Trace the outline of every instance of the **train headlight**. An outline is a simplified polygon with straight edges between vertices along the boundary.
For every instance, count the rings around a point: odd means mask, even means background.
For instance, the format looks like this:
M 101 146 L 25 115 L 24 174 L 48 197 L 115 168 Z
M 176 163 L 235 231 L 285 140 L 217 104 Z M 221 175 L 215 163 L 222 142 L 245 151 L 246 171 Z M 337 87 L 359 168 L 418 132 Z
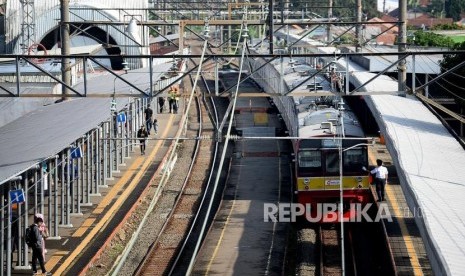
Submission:
M 362 177 L 356 177 L 355 179 L 357 183 L 357 187 L 360 188 L 364 187 L 363 186 L 362 181 L 363 180 Z
M 308 184 L 307 186 L 306 184 L 304 188 L 306 189 L 304 190 L 306 190 L 310 189 L 309 188 Z
M 310 183 L 310 179 L 308 178 L 304 178 L 304 184 L 307 185 Z

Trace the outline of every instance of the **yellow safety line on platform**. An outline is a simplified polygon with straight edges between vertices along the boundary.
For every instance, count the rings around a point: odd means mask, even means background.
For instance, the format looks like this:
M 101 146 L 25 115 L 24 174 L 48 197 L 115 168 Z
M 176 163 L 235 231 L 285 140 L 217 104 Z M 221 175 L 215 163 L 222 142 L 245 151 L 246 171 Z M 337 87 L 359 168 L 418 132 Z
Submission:
M 83 236 L 83 235 L 92 225 L 96 219 L 94 218 L 89 218 L 84 221 L 84 223 L 80 226 L 82 227 L 78 228 L 72 236 L 73 237 L 79 237 Z
M 385 185 L 385 190 L 388 200 L 391 204 L 402 234 L 402 238 L 408 253 L 413 270 L 415 276 L 418 275 L 423 275 L 419 261 L 414 246 L 411 236 L 408 229 L 406 225 L 402 214 L 400 210 L 400 207 L 397 201 L 397 199 L 393 193 L 392 189 L 389 185 Z M 375 164 L 377 163 L 370 149 L 369 154 L 369 158 L 372 163 Z
M 387 197 L 391 200 L 389 200 L 392 205 L 394 212 L 401 230 L 402 236 L 412 265 L 414 275 L 423 275 L 419 261 L 415 250 L 414 245 L 404 219 L 400 210 L 400 208 L 394 195 L 391 187 L 386 185 L 386 189 Z
M 233 200 L 232 205 L 231 207 L 223 228 L 213 253 L 208 264 L 205 272 L 204 275 L 208 275 L 214 260 L 215 259 L 222 241 L 228 224 L 233 210 L 235 205 L 237 194 L 239 183 L 238 181 L 237 184 L 235 188 Z M 241 167 L 239 167 L 240 170 L 237 177 L 239 180 L 240 178 Z
M 97 215 L 103 213 L 104 209 L 114 200 L 116 196 L 120 191 L 123 186 L 129 181 L 138 170 L 144 159 L 143 157 L 137 157 L 137 158 L 127 171 L 126 171 L 122 177 L 112 188 L 93 211 L 92 214 L 96 214 Z
M 276 236 L 276 229 L 278 222 L 274 220 L 272 230 L 272 237 L 270 247 L 268 253 L 266 269 L 264 275 L 270 275 L 269 271 L 271 260 L 271 256 L 273 252 L 275 238 Z M 281 163 L 281 159 L 278 155 L 278 192 L 277 205 L 279 205 L 281 200 L 281 185 L 282 185 L 281 181 L 282 177 Z M 278 152 L 281 152 L 280 147 L 279 141 L 278 140 L 276 141 Z
M 46 270 L 49 271 L 53 270 L 53 269 L 63 257 L 63 255 L 59 256 L 60 255 L 53 255 L 47 262 L 45 265 Z
M 142 166 L 138 172 L 132 180 L 129 185 L 124 191 L 118 198 L 108 211 L 97 224 L 74 250 L 63 263 L 54 273 L 54 275 L 61 275 L 71 264 L 74 260 L 84 249 L 97 234 L 97 233 L 101 231 L 104 226 L 119 208 L 128 197 L 132 191 L 135 186 L 140 180 L 148 167 L 153 160 L 157 152 L 164 142 L 164 140 L 159 140 L 154 148 L 145 160 Z M 175 116 L 171 115 L 168 122 L 166 126 L 171 126 L 173 120 Z M 163 133 L 162 137 L 166 137 L 168 132 L 170 128 L 166 127 Z

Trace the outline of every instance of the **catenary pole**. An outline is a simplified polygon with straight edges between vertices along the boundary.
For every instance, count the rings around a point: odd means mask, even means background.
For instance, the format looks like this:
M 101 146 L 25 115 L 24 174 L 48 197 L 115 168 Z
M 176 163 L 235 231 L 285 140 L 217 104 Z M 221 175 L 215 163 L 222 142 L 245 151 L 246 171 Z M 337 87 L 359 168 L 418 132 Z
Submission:
M 60 0 L 61 4 L 61 24 L 60 28 L 61 34 L 61 54 L 64 56 L 70 56 L 70 26 L 68 22 L 70 22 L 69 7 L 69 0 Z M 64 57 L 62 60 L 62 80 L 67 85 L 62 85 L 62 100 L 66 100 L 69 93 L 69 90 L 67 86 L 71 86 L 71 75 L 70 58 Z

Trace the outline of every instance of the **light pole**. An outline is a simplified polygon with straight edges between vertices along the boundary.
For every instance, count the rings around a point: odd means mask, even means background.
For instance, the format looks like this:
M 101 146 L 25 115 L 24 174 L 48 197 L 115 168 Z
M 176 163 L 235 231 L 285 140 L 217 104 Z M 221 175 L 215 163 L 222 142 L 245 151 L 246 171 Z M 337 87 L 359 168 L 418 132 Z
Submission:
M 340 137 L 339 150 L 339 172 L 340 176 L 339 179 L 340 195 L 339 214 L 341 234 L 341 267 L 342 273 L 340 275 L 345 276 L 345 258 L 344 251 L 345 253 L 344 238 L 344 234 L 343 211 L 343 148 L 342 150 L 343 139 L 345 136 L 344 130 L 343 113 L 344 110 L 342 97 L 338 109 L 339 110 L 340 122 L 340 129 L 339 133 Z
M 110 109 L 110 138 L 118 138 L 119 131 L 118 116 L 118 112 L 116 98 L 116 80 L 122 76 L 115 75 L 114 82 L 113 96 L 112 99 Z M 113 141 L 115 142 L 110 142 L 110 149 L 111 147 L 110 156 L 114 149 L 114 151 L 116 155 L 116 162 L 115 167 L 111 167 L 113 168 L 117 171 L 118 170 L 118 166 L 120 163 L 118 147 L 119 145 L 118 144 L 123 142 L 118 142 L 118 140 Z M 129 70 L 127 62 L 123 61 L 122 64 L 123 68 L 122 68 L 125 72 L 126 75 L 128 70 Z M 122 156 L 122 150 L 121 152 L 121 164 L 123 159 Z
M 344 251 L 345 253 L 344 238 L 344 230 L 343 207 L 343 152 L 347 151 L 360 146 L 367 146 L 374 145 L 376 139 L 372 138 L 372 142 L 370 143 L 360 143 L 349 147 L 344 149 L 342 149 L 342 145 L 343 139 L 340 139 L 339 150 L 339 168 L 340 176 L 339 180 L 340 184 L 340 200 L 339 213 L 341 232 L 341 258 L 342 272 L 342 276 L 346 275 L 345 274 L 345 258 Z M 343 127 L 343 125 L 340 126 Z M 342 113 L 341 116 L 342 118 Z
M 340 275 L 345 276 L 345 258 L 344 251 L 345 253 L 344 238 L 344 229 L 343 206 L 343 152 L 347 151 L 360 146 L 364 146 L 373 145 L 375 141 L 373 137 L 372 143 L 361 143 L 351 146 L 347 148 L 343 149 L 342 144 L 343 146 L 343 140 L 345 137 L 344 125 L 343 114 L 344 109 L 343 105 L 344 103 L 341 97 L 341 101 L 339 103 L 339 109 L 340 129 L 339 133 L 340 137 L 339 150 L 339 188 L 340 195 L 339 214 L 341 234 L 341 267 L 342 273 Z
M 110 109 L 111 113 L 112 116 L 114 111 L 115 113 L 116 111 L 116 81 L 118 78 L 122 78 L 119 76 L 115 76 L 114 81 L 113 97 L 112 100 Z M 129 69 L 128 64 L 128 63 L 124 61 L 122 62 L 123 68 L 121 69 L 125 71 L 125 73 L 126 75 Z
M 114 80 L 114 86 L 113 95 L 110 108 L 111 115 L 113 115 L 113 112 L 117 111 L 116 110 L 116 96 L 115 98 L 116 92 L 116 81 L 118 77 L 115 77 Z

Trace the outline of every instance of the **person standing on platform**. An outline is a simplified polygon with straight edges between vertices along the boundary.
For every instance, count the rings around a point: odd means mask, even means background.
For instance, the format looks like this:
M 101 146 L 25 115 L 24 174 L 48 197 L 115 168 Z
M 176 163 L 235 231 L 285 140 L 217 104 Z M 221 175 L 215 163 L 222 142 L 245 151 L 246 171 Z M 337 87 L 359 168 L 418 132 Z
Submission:
M 141 155 L 144 155 L 145 153 L 146 143 L 146 139 L 148 136 L 148 134 L 146 130 L 144 125 L 142 125 L 138 131 L 137 136 L 139 139 L 140 137 L 140 145 Z
M 45 239 L 49 237 L 49 232 L 46 224 L 44 218 L 43 214 L 38 213 L 34 216 L 37 218 L 42 220 L 42 224 L 39 226 L 39 230 L 42 238 L 42 251 L 44 259 L 45 261 L 45 255 L 47 252 L 47 251 L 45 247 Z
M 174 95 L 174 100 L 173 109 L 175 114 L 179 113 L 178 112 L 179 104 L 179 95 L 180 94 L 176 93 Z
M 159 112 L 160 114 L 163 113 L 163 109 L 165 101 L 166 100 L 162 97 L 159 97 L 158 100 L 159 108 Z
M 153 126 L 155 134 L 155 136 L 158 132 L 158 120 L 155 118 L 153 122 Z
M 174 101 L 174 96 L 172 96 L 172 92 L 170 92 L 168 97 L 169 109 L 169 113 L 172 113 L 173 109 Z
M 150 104 L 148 104 L 146 109 L 144 111 L 146 123 L 146 130 L 148 135 L 150 135 L 150 131 L 152 127 L 152 123 L 153 119 L 152 118 L 153 114 L 153 110 L 150 108 Z
M 383 161 L 379 159 L 376 160 L 377 165 L 378 166 L 369 172 L 376 177 L 374 182 L 376 186 L 376 191 L 378 198 L 378 202 L 386 200 L 385 199 L 385 186 L 387 182 L 388 176 L 388 172 L 387 168 L 383 166 Z
M 43 223 L 43 219 L 39 217 L 35 217 L 34 220 L 34 224 L 30 226 L 32 229 L 35 239 L 34 243 L 32 247 L 32 269 L 35 276 L 37 273 L 37 262 L 38 260 L 42 271 L 42 275 L 52 275 L 51 273 L 46 271 L 45 265 L 45 261 L 43 253 L 43 240 L 40 231 L 40 229 Z

